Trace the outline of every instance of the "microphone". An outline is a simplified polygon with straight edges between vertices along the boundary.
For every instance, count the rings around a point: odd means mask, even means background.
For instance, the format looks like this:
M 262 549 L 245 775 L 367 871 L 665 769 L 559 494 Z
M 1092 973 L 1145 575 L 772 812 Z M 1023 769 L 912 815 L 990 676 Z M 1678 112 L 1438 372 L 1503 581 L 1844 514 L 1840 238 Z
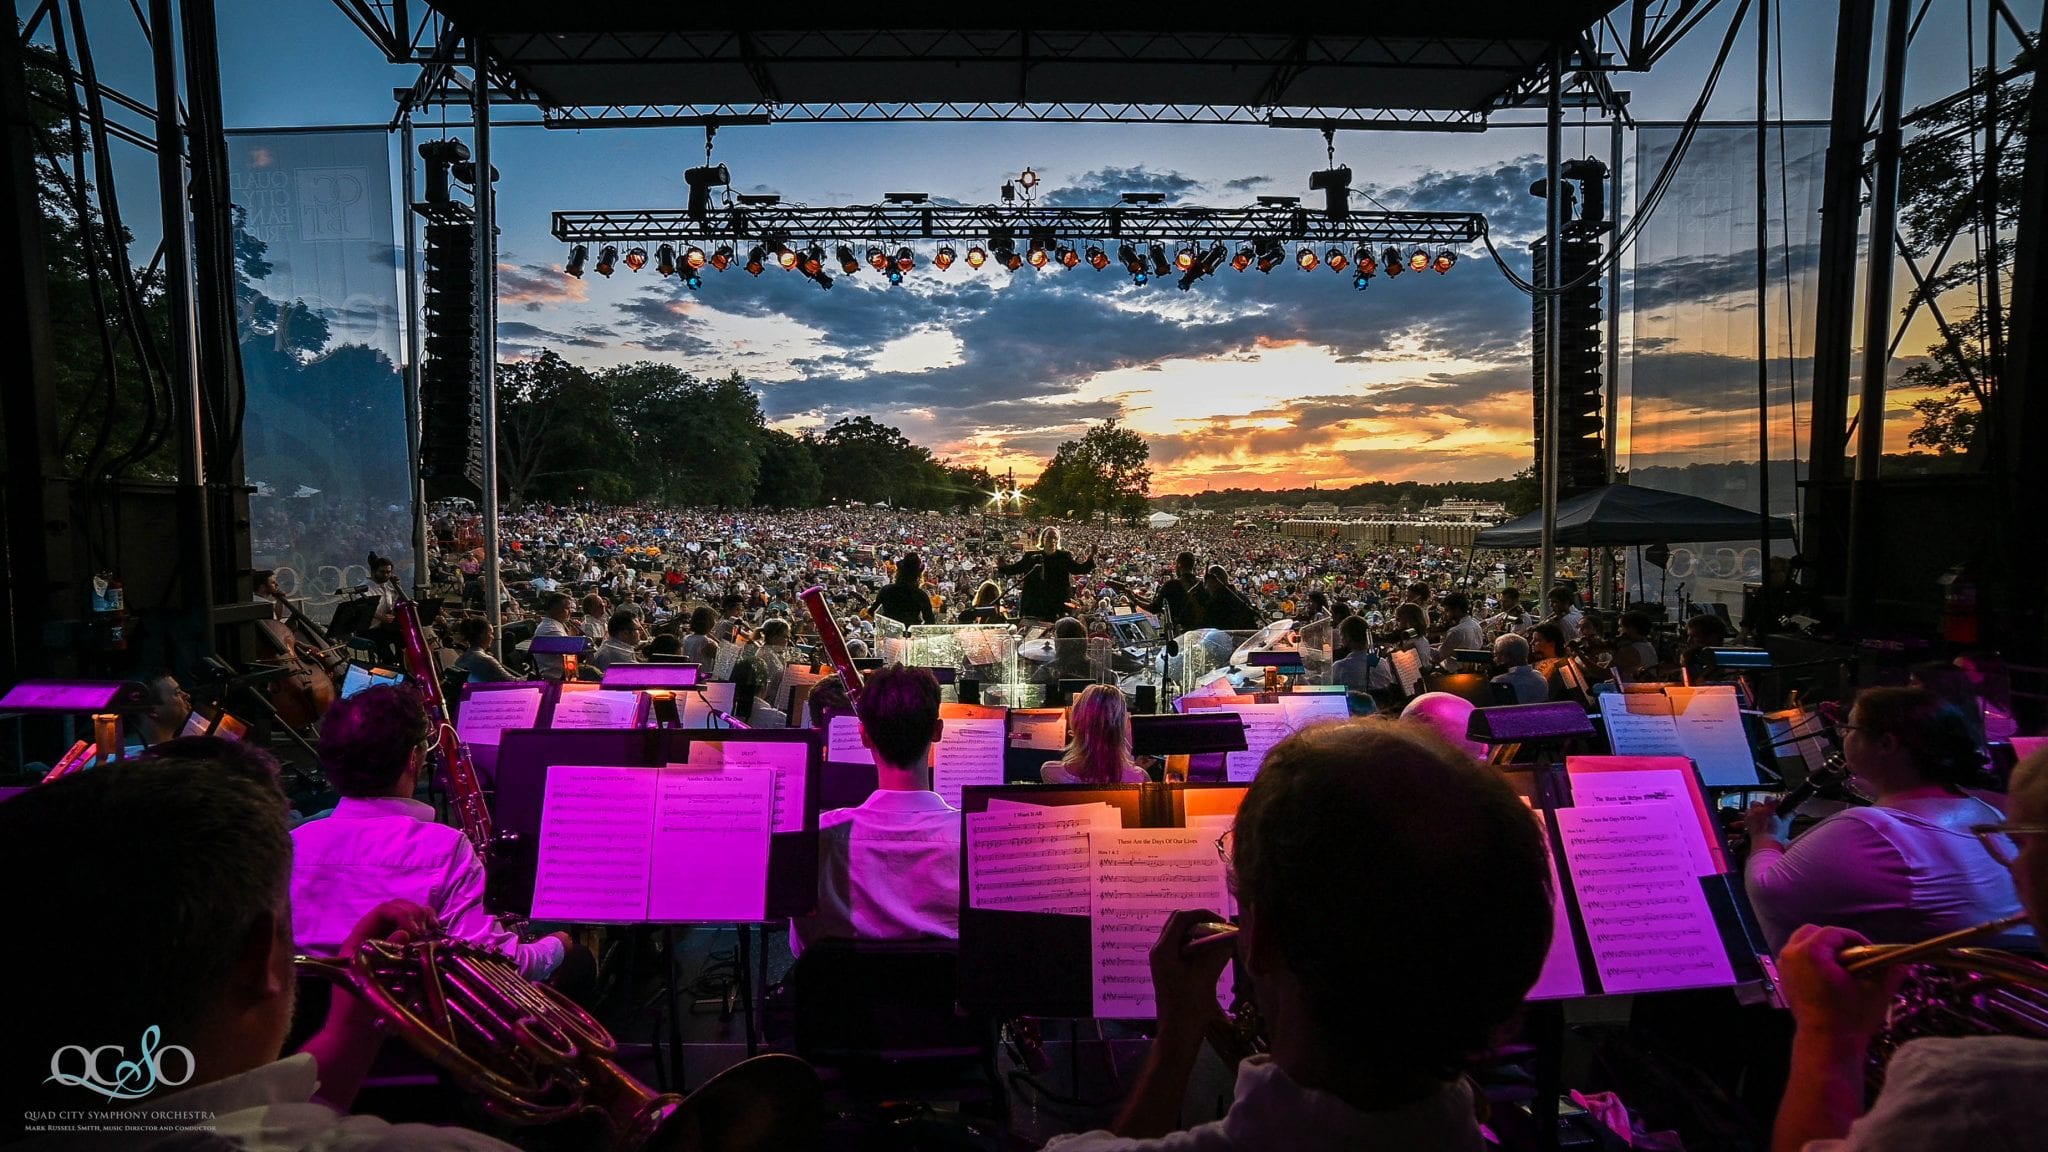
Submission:
M 335 593 L 337 596 L 352 593 L 356 595 L 364 595 L 368 593 L 371 585 L 365 583 L 354 586 L 352 589 L 346 586 L 338 588 Z

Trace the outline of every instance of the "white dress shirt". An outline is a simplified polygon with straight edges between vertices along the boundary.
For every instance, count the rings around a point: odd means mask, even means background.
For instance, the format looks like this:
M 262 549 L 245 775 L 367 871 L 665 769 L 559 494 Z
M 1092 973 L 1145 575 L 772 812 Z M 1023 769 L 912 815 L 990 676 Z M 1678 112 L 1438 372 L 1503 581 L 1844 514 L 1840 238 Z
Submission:
M 475 850 L 459 829 L 436 822 L 432 806 L 405 797 L 342 798 L 329 816 L 302 824 L 292 830 L 295 848 L 292 888 L 294 934 L 297 945 L 308 954 L 333 957 L 354 926 L 375 906 L 390 899 L 409 899 L 434 910 L 447 934 L 497 952 L 515 961 L 528 979 L 545 979 L 564 958 L 562 941 L 551 936 L 524 943 L 483 908 L 485 873 Z
M 416 1150 L 451 1150 L 455 1152 L 513 1152 L 512 1146 L 472 1130 L 413 1123 L 395 1124 L 374 1116 L 345 1114 L 312 1099 L 319 1085 L 314 1056 L 302 1052 L 239 1074 L 140 1102 L 128 1111 L 141 1113 L 136 1130 L 54 1134 L 20 1145 L 27 1150 L 41 1147 L 135 1152 L 154 1148 L 234 1150 L 238 1152 L 412 1152 Z M 177 1112 L 204 1118 L 178 1122 L 149 1118 Z M 190 1123 L 191 1129 L 177 1130 L 177 1123 Z M 161 1123 L 169 1130 L 146 1130 Z
M 635 645 L 608 637 L 597 649 L 591 658 L 591 663 L 599 669 L 605 669 L 614 664 L 629 664 L 642 662 Z
M 1484 650 L 1489 648 L 1481 623 L 1469 613 L 1449 627 L 1444 635 L 1440 646 L 1442 650 L 1451 653 L 1461 650 Z M 1457 660 L 1447 658 L 1444 662 L 1446 670 L 1454 672 L 1458 670 Z
M 2038 1147 L 2048 1122 L 2048 1042 L 2014 1036 L 1924 1037 L 1901 1046 L 1887 1067 L 1884 1087 L 1869 1112 L 1852 1124 L 1846 1139 L 1810 1141 L 1803 1152 L 2009 1152 Z
M 1485 1148 L 1469 1082 L 1461 1078 L 1414 1102 L 1384 1111 L 1362 1111 L 1329 1093 L 1296 1084 L 1268 1055 L 1254 1055 L 1239 1065 L 1233 1103 L 1222 1120 L 1152 1139 L 1121 1138 L 1102 1130 L 1053 1137 L 1045 1152 L 1259 1152 L 1280 1148 L 1293 1152 L 1358 1152 L 1362 1150 L 1428 1150 L 1432 1152 L 1481 1152 Z
M 820 813 L 818 913 L 793 922 L 792 952 L 800 954 L 803 944 L 820 939 L 909 940 L 924 938 L 958 938 L 961 813 L 932 791 L 878 790 L 859 806 Z
M 533 651 L 528 647 L 537 673 L 545 679 L 560 680 L 565 676 L 564 658 L 562 653 Z M 549 617 L 543 617 L 536 626 L 533 639 L 549 637 L 566 637 L 572 634 L 564 623 Z

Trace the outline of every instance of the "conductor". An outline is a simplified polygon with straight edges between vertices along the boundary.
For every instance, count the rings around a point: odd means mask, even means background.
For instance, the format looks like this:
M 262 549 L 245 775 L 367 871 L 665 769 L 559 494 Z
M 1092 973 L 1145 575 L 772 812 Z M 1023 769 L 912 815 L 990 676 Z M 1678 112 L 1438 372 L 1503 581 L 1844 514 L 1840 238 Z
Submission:
M 1086 560 L 1078 561 L 1063 548 L 1059 528 L 1049 526 L 1040 532 L 1037 550 L 1024 552 L 1017 561 L 998 565 L 998 573 L 1007 576 L 1023 575 L 1019 611 L 1022 618 L 1050 621 L 1069 614 L 1068 602 L 1073 598 L 1072 576 L 1093 572 L 1096 556 L 1092 546 Z

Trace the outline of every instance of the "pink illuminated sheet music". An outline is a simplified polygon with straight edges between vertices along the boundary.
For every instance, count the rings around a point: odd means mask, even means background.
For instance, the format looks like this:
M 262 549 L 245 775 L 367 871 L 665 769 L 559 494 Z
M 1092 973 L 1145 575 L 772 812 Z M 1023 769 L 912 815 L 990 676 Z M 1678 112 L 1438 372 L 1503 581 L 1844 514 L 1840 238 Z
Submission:
M 532 913 L 536 919 L 587 922 L 641 921 L 646 914 L 657 777 L 656 770 L 640 768 L 557 766 L 547 773 Z
M 862 731 L 859 720 L 855 715 L 833 716 L 827 728 L 827 760 L 836 763 L 861 764 L 874 764 L 872 753 L 862 743 Z
M 1570 921 L 1566 895 L 1554 859 L 1550 855 L 1546 833 L 1546 860 L 1550 875 L 1553 915 L 1553 933 L 1548 952 L 1537 980 L 1525 997 L 1530 1000 L 1562 999 L 1584 996 L 1586 989 Z M 1543 813 L 1531 809 L 1539 825 L 1544 824 Z
M 761 769 L 772 773 L 774 782 L 771 830 L 778 833 L 804 831 L 809 746 L 799 741 L 691 740 L 686 764 L 669 766 L 702 769 Z
M 596 923 L 755 921 L 765 913 L 769 825 L 775 774 L 767 768 L 661 768 L 606 766 L 551 766 L 545 787 L 532 916 L 541 919 Z
M 1567 758 L 1567 771 L 1576 807 L 1614 805 L 1664 805 L 1679 811 L 1681 828 L 1685 829 L 1689 855 L 1697 876 L 1712 876 L 1728 869 L 1718 843 L 1718 833 L 1703 792 L 1699 789 L 1691 762 L 1683 757 L 1574 756 Z
M 988 810 L 968 814 L 968 908 L 1087 916 L 1089 909 L 1089 832 L 1118 829 L 1122 822 L 1116 807 L 1105 803 L 1037 807 L 991 799 Z
M 622 729 L 635 727 L 642 695 L 633 691 L 581 690 L 570 689 L 563 692 L 556 705 L 551 724 L 554 729 Z
M 534 727 L 543 698 L 543 686 L 537 684 L 531 687 L 499 689 L 472 693 L 461 705 L 457 725 L 458 734 L 467 745 L 498 746 L 502 730 L 527 729 Z
M 1157 1014 L 1148 958 L 1167 918 L 1176 910 L 1204 908 L 1221 912 L 1228 900 L 1223 865 L 1211 837 L 1196 829 L 1116 829 L 1090 833 L 1090 904 L 1094 1015 L 1106 1018 L 1152 1018 Z
M 743 922 L 764 920 L 774 773 L 763 768 L 727 768 L 715 770 L 689 768 L 661 770 L 654 816 L 653 867 L 648 896 L 648 919 L 657 922 Z
M 1655 803 L 1555 809 L 1555 814 L 1601 985 L 1610 994 L 1728 985 L 1735 981 L 1718 930 L 1698 878 L 1685 819 L 1676 805 Z

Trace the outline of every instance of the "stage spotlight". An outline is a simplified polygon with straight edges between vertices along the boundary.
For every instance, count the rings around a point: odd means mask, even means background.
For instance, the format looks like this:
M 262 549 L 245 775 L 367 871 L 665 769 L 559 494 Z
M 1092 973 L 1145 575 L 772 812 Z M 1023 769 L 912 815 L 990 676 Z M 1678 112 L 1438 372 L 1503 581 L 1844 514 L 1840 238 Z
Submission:
M 1190 260 L 1179 281 L 1180 290 L 1188 291 L 1197 280 L 1213 274 L 1223 262 L 1227 254 L 1225 246 L 1219 242 L 1213 244 L 1208 251 Z
M 1377 271 L 1377 262 L 1370 249 L 1365 244 L 1360 244 L 1354 251 L 1352 261 L 1356 269 L 1369 277 Z
M 1136 275 L 1142 275 L 1145 271 L 1145 263 L 1131 244 L 1126 243 L 1119 246 L 1118 257 L 1127 270 Z
M 955 250 L 949 245 L 944 245 L 937 250 L 933 259 L 933 265 L 942 272 L 948 270 L 956 260 Z
M 1086 251 L 1086 261 L 1097 271 L 1103 270 L 1110 262 L 1109 257 L 1099 245 L 1089 245 Z
M 694 291 L 701 288 L 703 282 L 700 276 L 694 271 L 685 271 L 681 281 L 688 290 Z
M 1161 243 L 1152 243 L 1149 249 L 1152 262 L 1152 273 L 1161 277 L 1168 275 L 1172 267 L 1165 249 Z
M 987 253 L 980 245 L 973 245 L 968 249 L 965 258 L 970 269 L 981 269 L 988 257 Z
M 816 278 L 823 270 L 825 253 L 821 247 L 814 245 L 804 253 L 802 263 L 802 270 L 807 277 Z
M 1039 175 L 1032 169 L 1028 167 L 1023 170 L 1018 179 L 1018 184 L 1028 191 L 1036 187 L 1039 182 Z
M 656 248 L 656 264 L 658 273 L 665 278 L 673 274 L 677 271 L 673 246 L 665 243 Z
M 710 262 L 713 267 L 721 272 L 725 271 L 735 259 L 734 250 L 729 246 L 721 246 L 713 252 Z
M 1411 270 L 1418 272 L 1428 269 L 1431 265 L 1431 257 L 1422 247 L 1418 246 L 1414 249 L 1409 258 L 1409 266 Z
M 693 244 L 688 246 L 683 255 L 683 262 L 686 267 L 692 270 L 700 270 L 707 262 L 706 253 L 699 247 Z
M 1033 241 L 1028 253 L 1028 262 L 1036 269 L 1044 269 L 1051 259 L 1051 254 L 1039 241 Z
M 583 276 L 588 255 L 588 246 L 583 244 L 572 245 L 564 271 L 569 275 L 580 279 Z
M 1175 267 L 1183 272 L 1190 270 L 1193 266 L 1197 258 L 1197 254 L 1194 248 L 1190 245 L 1181 247 L 1175 254 Z
M 1256 264 L 1260 272 L 1268 274 L 1276 267 L 1285 260 L 1284 248 L 1278 240 L 1270 238 L 1261 238 L 1254 241 L 1257 257 Z
M 1249 268 L 1254 259 L 1255 255 L 1251 246 L 1247 244 L 1240 246 L 1231 261 L 1232 268 L 1241 272 Z
M 886 275 L 890 284 L 895 285 L 901 285 L 904 280 L 904 272 L 899 268 L 891 266 L 887 271 Z
M 607 245 L 601 249 L 595 269 L 600 275 L 608 278 L 613 274 L 618 256 L 616 246 Z
M 1067 269 L 1073 269 L 1080 264 L 1081 258 L 1078 252 L 1070 245 L 1060 245 L 1057 250 L 1056 257 L 1061 266 Z
M 1382 251 L 1380 264 L 1390 277 L 1397 277 L 1404 269 L 1405 263 L 1398 249 L 1392 246 L 1388 246 Z
M 835 254 L 844 274 L 851 275 L 857 273 L 859 264 L 851 247 L 846 245 L 839 245 L 836 250 Z
M 1325 264 L 1334 272 L 1340 273 L 1349 265 L 1349 260 L 1340 248 L 1334 245 L 1326 251 L 1323 259 Z
M 636 272 L 640 271 L 648 263 L 648 253 L 644 247 L 637 246 L 628 250 L 624 258 L 624 262 L 631 271 Z
M 1296 256 L 1296 264 L 1304 271 L 1313 270 L 1318 264 L 1318 257 L 1311 248 L 1304 246 L 1298 252 Z
M 906 246 L 898 248 L 895 258 L 895 266 L 899 271 L 908 272 L 915 268 L 915 257 L 913 251 Z
M 695 219 L 702 220 L 708 215 L 712 189 L 716 187 L 729 187 L 730 181 L 728 169 L 723 164 L 686 168 L 685 177 L 688 188 L 688 214 Z
M 765 248 L 757 245 L 751 249 L 745 268 L 747 272 L 757 277 L 761 275 L 765 269 L 765 263 L 768 255 Z
M 887 271 L 891 262 L 886 252 L 880 246 L 872 246 L 867 250 L 866 257 L 869 264 L 878 271 Z
M 1351 281 L 1354 288 L 1362 291 L 1368 287 L 1373 274 L 1361 264 L 1354 273 Z
M 1148 283 L 1150 278 L 1147 272 L 1141 269 L 1133 274 L 1133 283 L 1139 286 L 1142 286 Z
M 783 243 L 778 243 L 774 245 L 777 264 L 785 271 L 796 270 L 800 262 L 799 252 Z
M 998 265 L 1014 272 L 1021 267 L 1022 261 L 1014 249 L 1013 243 L 1008 237 L 998 236 L 991 240 L 991 252 Z
M 1457 262 L 1458 256 L 1454 251 L 1446 249 L 1438 252 L 1432 264 L 1434 270 L 1440 274 L 1446 274 Z
M 1024 263 L 1024 257 L 1012 249 L 999 253 L 1003 266 L 1008 270 L 1014 272 L 1020 270 Z

